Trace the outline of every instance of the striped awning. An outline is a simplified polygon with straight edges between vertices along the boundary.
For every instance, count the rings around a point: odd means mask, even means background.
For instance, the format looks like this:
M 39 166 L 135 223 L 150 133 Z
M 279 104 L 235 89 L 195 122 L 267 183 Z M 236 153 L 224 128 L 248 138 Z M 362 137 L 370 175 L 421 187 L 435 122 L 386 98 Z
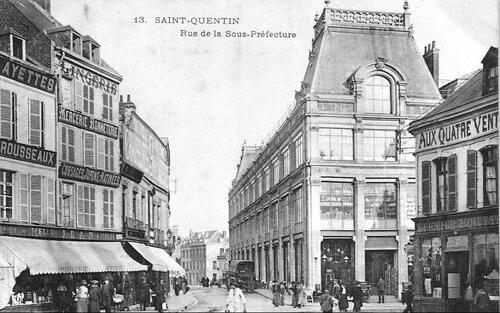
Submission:
M 156 271 L 169 272 L 171 277 L 177 277 L 185 275 L 185 270 L 163 249 L 158 248 L 139 243 L 129 242 L 130 245 L 148 262 L 152 265 L 152 269 Z
M 147 271 L 147 266 L 139 264 L 128 255 L 122 247 L 120 242 L 109 242 L 52 240 L 36 239 L 20 237 L 0 236 L 0 250 L 2 253 L 11 253 L 13 258 L 17 259 L 16 266 L 16 272 L 20 272 L 28 268 L 31 275 L 44 274 L 69 273 L 104 272 L 133 271 Z

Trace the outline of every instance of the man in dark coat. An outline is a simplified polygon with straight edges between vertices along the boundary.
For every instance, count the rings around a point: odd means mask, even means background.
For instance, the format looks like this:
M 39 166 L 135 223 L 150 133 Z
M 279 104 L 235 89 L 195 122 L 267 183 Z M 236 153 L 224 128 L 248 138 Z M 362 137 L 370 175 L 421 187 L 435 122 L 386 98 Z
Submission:
M 150 302 L 150 295 L 151 297 L 149 284 L 147 282 L 145 277 L 143 277 L 139 286 L 138 293 L 138 299 L 140 306 L 140 310 L 142 311 L 146 311 L 146 309 Z
M 334 305 L 332 297 L 330 294 L 330 290 L 329 289 L 325 289 L 325 292 L 321 295 L 319 299 L 322 312 L 329 312 L 327 313 L 333 312 L 333 305 Z
M 110 277 L 106 277 L 104 283 L 102 287 L 102 298 L 105 310 L 106 313 L 110 313 L 112 309 L 113 300 L 113 296 L 115 291 L 113 286 L 111 282 L 110 281 Z
M 155 308 L 158 312 L 162 313 L 163 311 L 163 303 L 165 303 L 166 297 L 165 299 L 166 287 L 164 280 L 161 277 L 160 280 L 155 284 L 155 288 L 154 291 L 156 295 L 155 300 Z
M 349 305 L 348 303 L 347 294 L 347 290 L 345 286 L 345 284 L 341 279 L 339 282 L 340 287 L 339 306 L 339 310 L 342 311 L 346 311 Z
M 385 293 L 385 282 L 381 276 L 378 281 L 377 285 L 378 293 L 378 303 L 385 303 L 384 299 Z
M 352 293 L 354 305 L 354 310 L 355 312 L 359 312 L 361 310 L 362 304 L 362 299 L 363 295 L 360 283 L 356 281 L 355 284 L 355 285 L 352 290 Z
M 91 280 L 91 284 L 89 292 L 89 312 L 100 312 L 101 294 L 101 290 L 99 286 L 98 285 L 98 281 L 96 280 Z
M 412 283 L 410 283 L 407 290 L 404 292 L 403 297 L 403 304 L 406 304 L 406 308 L 403 312 L 403 313 L 414 312 L 413 309 L 412 304 L 414 296 Z

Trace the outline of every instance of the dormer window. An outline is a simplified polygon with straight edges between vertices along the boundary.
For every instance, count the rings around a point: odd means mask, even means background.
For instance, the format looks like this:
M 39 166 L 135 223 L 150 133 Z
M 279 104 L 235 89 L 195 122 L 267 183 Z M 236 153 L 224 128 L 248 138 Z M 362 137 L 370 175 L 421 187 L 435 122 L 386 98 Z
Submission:
M 83 57 L 90 60 L 94 63 L 99 64 L 100 62 L 100 58 L 99 49 L 100 45 L 94 41 L 91 37 L 87 36 L 82 37 L 83 47 Z
M 72 51 L 78 54 L 82 54 L 82 46 L 81 37 L 75 33 L 72 33 L 72 41 L 71 45 Z
M 391 86 L 390 81 L 386 78 L 380 75 L 375 75 L 366 79 L 364 83 L 365 107 L 365 112 L 370 113 L 376 113 L 391 114 Z
M 494 66 L 487 69 L 486 78 L 486 85 L 487 83 L 486 89 L 488 94 L 495 92 L 498 90 L 498 66 Z
M 91 44 L 91 59 L 93 62 L 98 64 L 100 59 L 99 54 L 99 46 L 92 43 Z
M 25 40 L 17 36 L 11 34 L 10 37 L 10 46 L 12 47 L 10 52 L 12 57 L 15 57 L 20 59 L 25 60 Z

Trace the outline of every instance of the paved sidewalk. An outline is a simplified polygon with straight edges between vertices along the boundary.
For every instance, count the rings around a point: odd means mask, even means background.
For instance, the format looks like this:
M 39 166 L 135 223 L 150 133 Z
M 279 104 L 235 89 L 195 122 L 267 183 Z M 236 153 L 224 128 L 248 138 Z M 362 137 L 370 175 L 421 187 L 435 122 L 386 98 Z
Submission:
M 190 291 L 185 294 L 181 293 L 177 297 L 172 291 L 168 296 L 166 301 L 170 312 L 182 312 L 188 309 L 193 306 L 197 304 L 197 300 Z M 131 306 L 129 308 L 130 311 L 140 311 L 140 307 L 138 304 Z M 147 311 L 155 311 L 154 307 L 147 307 Z
M 401 312 L 407 307 L 400 302 L 396 302 L 384 303 L 363 303 L 362 311 L 375 312 Z M 256 289 L 255 292 L 268 299 L 272 300 L 272 291 L 263 289 Z M 292 296 L 285 294 L 285 298 L 284 301 L 286 306 L 291 306 Z M 313 303 L 309 302 L 306 304 L 306 308 L 311 306 L 320 307 L 318 302 Z M 353 303 L 350 300 L 348 310 L 352 312 L 353 308 Z

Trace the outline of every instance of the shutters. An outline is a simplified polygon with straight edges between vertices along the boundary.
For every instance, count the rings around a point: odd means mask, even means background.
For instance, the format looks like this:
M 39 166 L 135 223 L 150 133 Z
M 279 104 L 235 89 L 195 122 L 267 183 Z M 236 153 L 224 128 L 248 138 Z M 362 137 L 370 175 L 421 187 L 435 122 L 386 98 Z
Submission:
M 90 133 L 83 133 L 84 149 L 84 165 L 87 166 L 94 167 L 95 165 L 95 135 Z
M 77 189 L 77 225 L 78 227 L 82 227 L 83 225 L 83 221 L 84 201 L 84 187 L 78 184 Z
M 49 178 L 46 180 L 47 188 L 47 223 L 51 224 L 55 224 L 56 213 L 55 206 L 55 183 L 54 179 Z
M 59 101 L 65 107 L 73 109 L 73 107 L 71 107 L 71 80 L 64 78 L 59 79 L 60 84 Z
M 108 95 L 109 99 L 108 103 L 109 109 L 108 108 L 109 112 L 108 112 L 109 114 L 109 121 L 113 121 L 113 110 L 112 95 Z
M 19 217 L 20 221 L 28 222 L 29 220 L 29 192 L 28 179 L 28 175 L 26 174 L 21 174 L 19 175 L 20 179 L 20 215 Z
M 83 85 L 81 82 L 74 80 L 75 82 L 75 86 L 74 95 L 75 99 L 74 100 L 75 106 L 75 110 L 80 112 L 82 111 L 83 103 Z
M 38 175 L 31 175 L 30 184 L 30 191 L 31 201 L 30 206 L 31 210 L 30 215 L 31 213 L 31 222 L 36 223 L 42 223 L 42 190 L 41 192 L 42 184 L 42 177 Z
M 63 126 L 62 128 L 61 126 L 61 160 L 66 161 L 67 161 L 68 156 L 67 155 L 67 128 Z
M 101 137 L 98 138 L 97 157 L 97 167 L 100 169 L 105 169 L 105 157 L 106 143 L 107 143 L 105 139 Z
M 31 145 L 39 146 L 43 146 L 43 141 L 42 137 L 43 129 L 42 119 L 43 113 L 43 103 L 39 101 L 34 99 L 30 99 L 29 102 L 29 141 Z
M 429 161 L 426 161 L 422 162 L 422 211 L 423 215 L 429 214 L 431 210 L 431 162 Z
M 108 111 L 108 95 L 105 93 L 103 93 L 103 102 L 102 113 L 102 117 L 104 120 L 108 120 L 109 116 Z
M 93 88 L 86 85 L 83 85 L 83 111 L 88 114 L 93 115 L 94 113 L 94 90 Z
M 109 228 L 109 206 L 108 191 L 107 189 L 103 189 L 103 228 Z
M 476 204 L 477 172 L 477 151 L 473 150 L 468 150 L 467 153 L 467 199 L 466 208 L 476 208 Z
M 63 126 L 62 128 L 61 135 L 61 160 L 66 161 L 74 163 L 75 161 L 75 147 L 74 149 L 75 141 L 75 132 L 73 128 Z
M 457 183 L 456 176 L 457 172 L 456 167 L 456 155 L 452 155 L 447 159 L 448 179 L 447 183 L 448 199 L 448 211 L 453 211 L 457 209 Z
M 17 107 L 16 94 L 8 90 L 2 89 L 0 91 L 0 138 L 6 138 L 4 139 L 14 140 L 16 139 L 15 132 L 15 117 Z

